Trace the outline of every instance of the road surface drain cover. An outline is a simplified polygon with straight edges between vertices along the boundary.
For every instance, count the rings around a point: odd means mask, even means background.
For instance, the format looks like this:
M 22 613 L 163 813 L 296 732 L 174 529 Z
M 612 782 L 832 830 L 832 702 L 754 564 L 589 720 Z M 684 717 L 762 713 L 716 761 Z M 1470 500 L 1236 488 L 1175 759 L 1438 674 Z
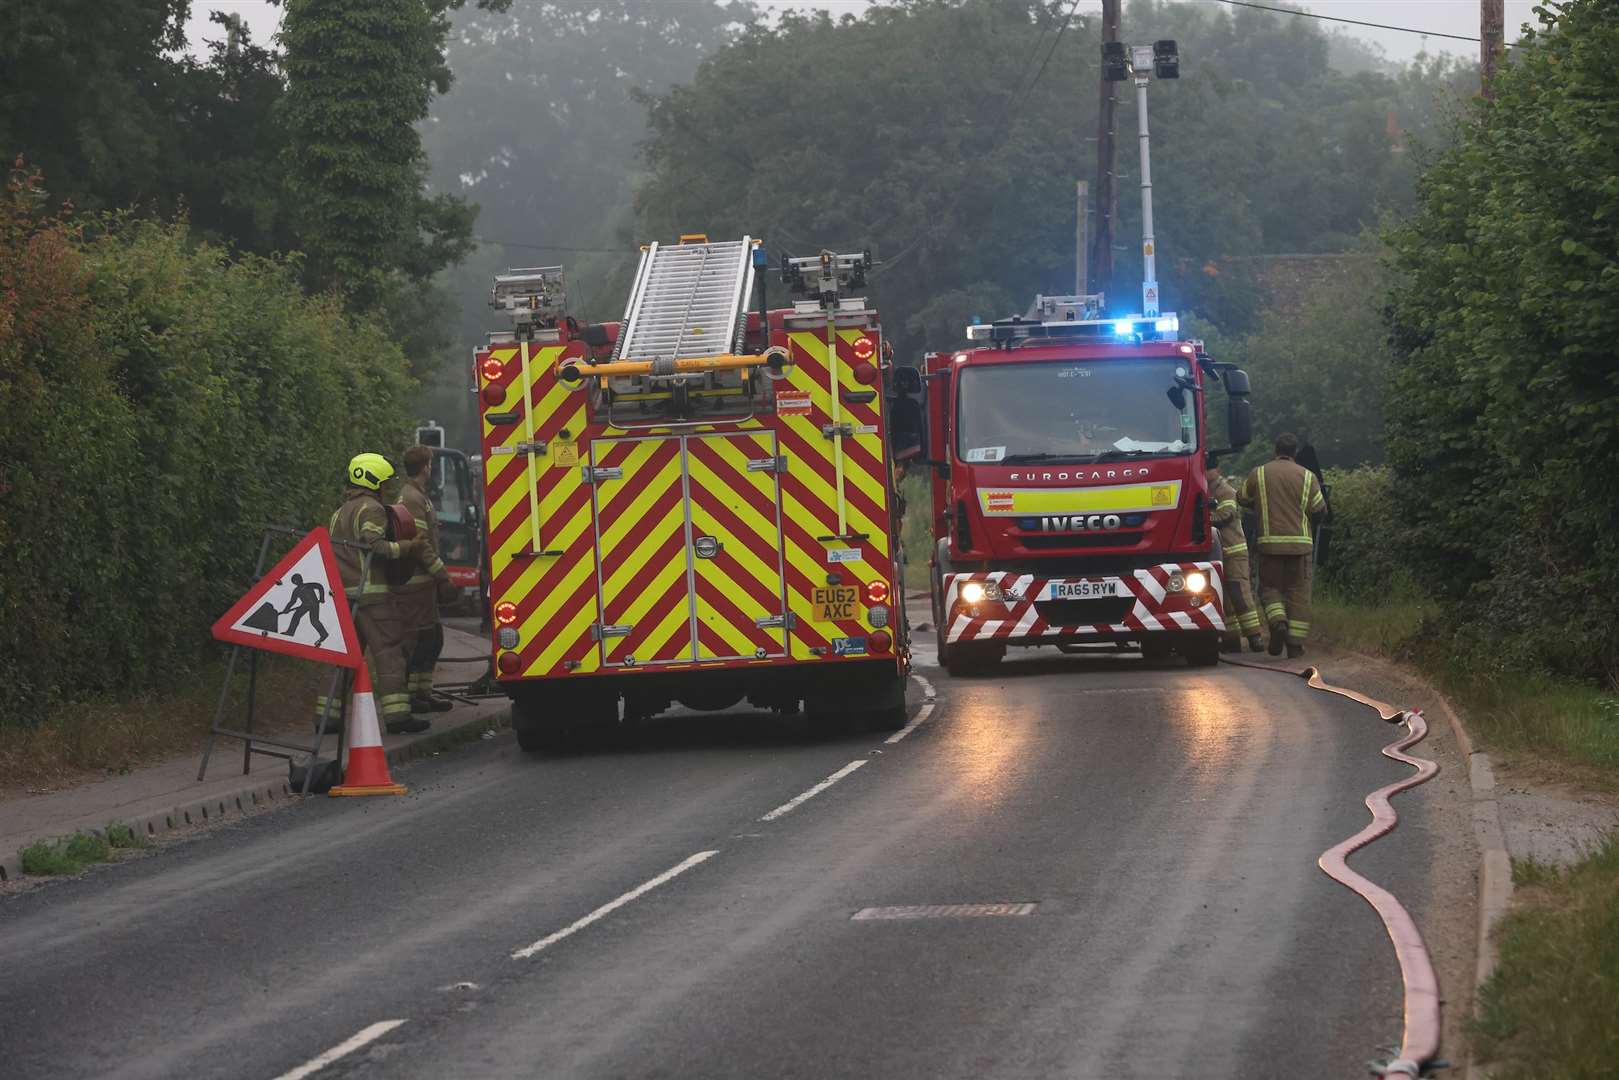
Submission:
M 1032 902 L 1013 903 L 996 903 L 870 907 L 859 910 L 852 915 L 852 920 L 880 920 L 1004 916 L 1020 916 L 1032 914 L 1038 905 Z

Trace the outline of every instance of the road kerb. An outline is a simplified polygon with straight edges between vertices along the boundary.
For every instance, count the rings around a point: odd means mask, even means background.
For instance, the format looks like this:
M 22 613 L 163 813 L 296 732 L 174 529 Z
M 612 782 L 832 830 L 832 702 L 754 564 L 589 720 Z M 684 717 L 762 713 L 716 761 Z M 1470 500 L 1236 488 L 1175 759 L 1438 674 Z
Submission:
M 102 833 L 107 825 L 122 825 L 150 840 L 178 829 L 227 819 L 270 805 L 280 805 L 296 796 L 284 778 L 271 780 L 261 775 L 244 778 L 241 786 L 183 802 L 154 801 L 150 806 L 110 815 L 108 820 L 90 829 Z M 390 767 L 447 750 L 482 737 L 483 732 L 510 726 L 510 707 L 493 710 L 466 709 L 466 716 L 452 720 L 451 725 L 416 736 L 385 750 Z M 22 878 L 21 850 L 37 842 L 57 840 L 78 830 L 63 830 L 29 837 L 0 853 L 0 882 Z

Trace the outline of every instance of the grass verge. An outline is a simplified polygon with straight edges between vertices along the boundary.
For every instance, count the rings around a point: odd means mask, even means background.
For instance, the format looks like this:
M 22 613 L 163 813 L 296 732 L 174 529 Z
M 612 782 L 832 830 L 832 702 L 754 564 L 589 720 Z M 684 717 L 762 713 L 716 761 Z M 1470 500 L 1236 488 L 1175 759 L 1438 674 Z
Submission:
M 1418 668 L 1467 714 L 1469 729 L 1485 748 L 1520 767 L 1601 790 L 1619 791 L 1619 697 L 1592 686 L 1531 674 L 1480 671 L 1459 663 L 1428 644 L 1422 629 L 1425 621 L 1437 616 L 1437 609 L 1426 602 L 1406 602 L 1375 606 L 1345 603 L 1328 595 L 1317 599 L 1313 620 L 1320 638 L 1326 642 L 1402 660 Z
M 141 849 L 149 846 L 149 841 L 126 825 L 110 823 L 102 833 L 80 832 L 60 840 L 35 842 L 19 852 L 23 873 L 38 875 L 70 875 L 78 873 L 91 864 L 111 860 L 115 851 Z
M 1517 1080 L 1552 1076 L 1573 1080 L 1612 1080 L 1619 1075 L 1619 894 L 1619 836 L 1614 836 L 1591 858 L 1565 871 L 1536 863 L 1515 865 L 1516 907 L 1499 926 L 1500 963 L 1481 990 L 1479 1015 L 1472 1025 L 1476 1054 L 1492 1067 L 1493 1080 Z
M 0 800 L 42 793 L 122 773 L 189 753 L 199 753 L 209 730 L 223 674 L 223 663 L 205 664 L 186 682 L 155 693 L 62 706 L 31 727 L 0 726 Z M 259 661 L 255 729 L 268 734 L 308 726 L 314 697 L 330 676 L 330 669 L 282 657 L 264 657 Z M 246 712 L 246 660 L 239 662 L 227 716 L 239 727 Z

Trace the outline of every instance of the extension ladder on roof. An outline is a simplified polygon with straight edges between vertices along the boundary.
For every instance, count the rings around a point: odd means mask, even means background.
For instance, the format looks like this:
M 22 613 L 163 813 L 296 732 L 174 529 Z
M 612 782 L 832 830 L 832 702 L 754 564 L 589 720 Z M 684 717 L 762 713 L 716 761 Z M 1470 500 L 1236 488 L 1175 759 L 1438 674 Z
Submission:
M 753 287 L 753 241 L 748 236 L 737 242 L 687 242 L 668 246 L 652 243 L 643 253 L 625 316 L 625 328 L 617 343 L 616 359 L 672 363 L 678 360 L 723 355 L 741 351 L 747 303 Z

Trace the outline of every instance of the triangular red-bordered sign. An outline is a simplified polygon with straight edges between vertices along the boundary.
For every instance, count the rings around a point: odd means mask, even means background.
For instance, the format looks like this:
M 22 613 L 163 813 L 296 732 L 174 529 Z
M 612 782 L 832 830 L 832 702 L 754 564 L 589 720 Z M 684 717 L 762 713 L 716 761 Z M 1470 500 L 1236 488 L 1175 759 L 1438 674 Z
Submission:
M 327 529 L 319 526 L 309 533 L 212 626 L 213 636 L 220 640 L 342 667 L 358 667 L 362 662 L 362 654 Z

